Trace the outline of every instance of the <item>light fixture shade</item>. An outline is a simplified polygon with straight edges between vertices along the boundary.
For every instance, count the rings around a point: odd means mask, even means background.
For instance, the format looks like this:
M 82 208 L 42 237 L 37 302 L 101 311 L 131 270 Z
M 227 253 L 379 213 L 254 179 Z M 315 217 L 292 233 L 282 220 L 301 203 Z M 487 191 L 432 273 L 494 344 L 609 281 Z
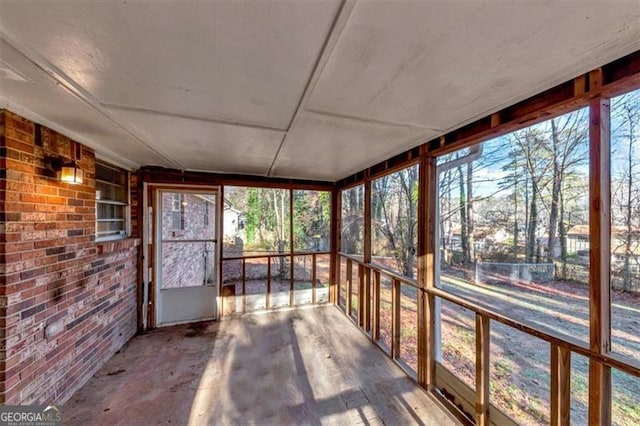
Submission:
M 74 165 L 69 166 L 62 166 L 60 174 L 60 180 L 63 182 L 73 184 L 83 184 L 83 171 L 79 168 Z

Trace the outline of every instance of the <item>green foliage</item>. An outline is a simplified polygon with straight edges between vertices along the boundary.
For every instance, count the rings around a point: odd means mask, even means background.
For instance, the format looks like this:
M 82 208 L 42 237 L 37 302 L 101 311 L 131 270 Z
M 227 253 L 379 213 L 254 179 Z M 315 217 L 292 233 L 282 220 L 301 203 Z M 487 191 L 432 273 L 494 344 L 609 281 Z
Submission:
M 256 234 L 260 226 L 260 202 L 258 194 L 258 189 L 254 188 L 249 188 L 246 195 L 247 199 L 247 210 L 245 214 L 246 223 L 245 222 L 247 242 L 251 243 L 255 242 Z
M 293 202 L 294 214 L 293 229 L 294 247 L 296 250 L 309 251 L 323 251 L 329 249 L 330 217 L 330 193 L 328 192 L 295 190 L 293 193 Z

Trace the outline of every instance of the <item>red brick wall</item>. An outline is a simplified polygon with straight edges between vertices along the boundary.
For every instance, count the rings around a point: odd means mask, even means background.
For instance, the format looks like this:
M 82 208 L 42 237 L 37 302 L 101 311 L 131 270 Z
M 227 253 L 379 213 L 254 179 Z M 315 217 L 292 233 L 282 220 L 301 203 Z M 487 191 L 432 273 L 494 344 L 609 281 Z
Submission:
M 90 149 L 81 146 L 79 163 L 85 178 L 83 185 L 62 184 L 54 174 L 45 168 L 44 156 L 54 155 L 70 159 L 75 144 L 66 137 L 7 111 L 0 111 L 0 219 L 0 254 L 2 262 L 0 268 L 0 402 L 11 404 L 50 403 L 62 404 L 137 331 L 136 297 L 138 239 L 128 239 L 113 243 L 95 243 L 95 155 Z

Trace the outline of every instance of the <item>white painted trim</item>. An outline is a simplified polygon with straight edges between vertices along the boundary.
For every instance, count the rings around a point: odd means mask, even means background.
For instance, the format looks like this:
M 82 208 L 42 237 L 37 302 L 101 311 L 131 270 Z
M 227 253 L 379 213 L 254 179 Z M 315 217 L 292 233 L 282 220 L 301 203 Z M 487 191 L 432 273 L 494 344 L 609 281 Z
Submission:
M 149 269 L 149 245 L 150 239 L 149 230 L 151 225 L 150 218 L 151 209 L 148 202 L 148 183 L 143 183 L 142 200 L 138 199 L 138 203 L 142 202 L 142 219 L 138 226 L 142 226 L 141 232 L 143 248 L 143 264 L 142 283 L 143 287 L 142 314 L 142 321 L 141 321 L 143 330 L 147 330 L 149 327 L 148 308 L 149 304 L 149 288 L 150 284 Z

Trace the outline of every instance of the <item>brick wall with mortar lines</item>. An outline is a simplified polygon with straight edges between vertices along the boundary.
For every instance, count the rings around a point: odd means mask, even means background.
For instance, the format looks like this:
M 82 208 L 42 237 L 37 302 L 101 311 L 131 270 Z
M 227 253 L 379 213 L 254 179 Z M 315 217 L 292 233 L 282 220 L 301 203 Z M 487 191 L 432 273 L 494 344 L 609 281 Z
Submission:
M 119 349 L 135 334 L 137 326 L 136 297 L 138 240 L 130 239 L 108 243 L 95 243 L 95 156 L 89 148 L 82 147 L 78 165 L 83 169 L 85 181 L 82 185 L 64 184 L 45 168 L 44 158 L 51 155 L 71 159 L 74 143 L 68 138 L 7 111 L 0 111 L 0 202 L 2 236 L 0 240 L 0 373 L 0 402 L 10 404 L 51 403 L 62 404 L 80 387 Z

